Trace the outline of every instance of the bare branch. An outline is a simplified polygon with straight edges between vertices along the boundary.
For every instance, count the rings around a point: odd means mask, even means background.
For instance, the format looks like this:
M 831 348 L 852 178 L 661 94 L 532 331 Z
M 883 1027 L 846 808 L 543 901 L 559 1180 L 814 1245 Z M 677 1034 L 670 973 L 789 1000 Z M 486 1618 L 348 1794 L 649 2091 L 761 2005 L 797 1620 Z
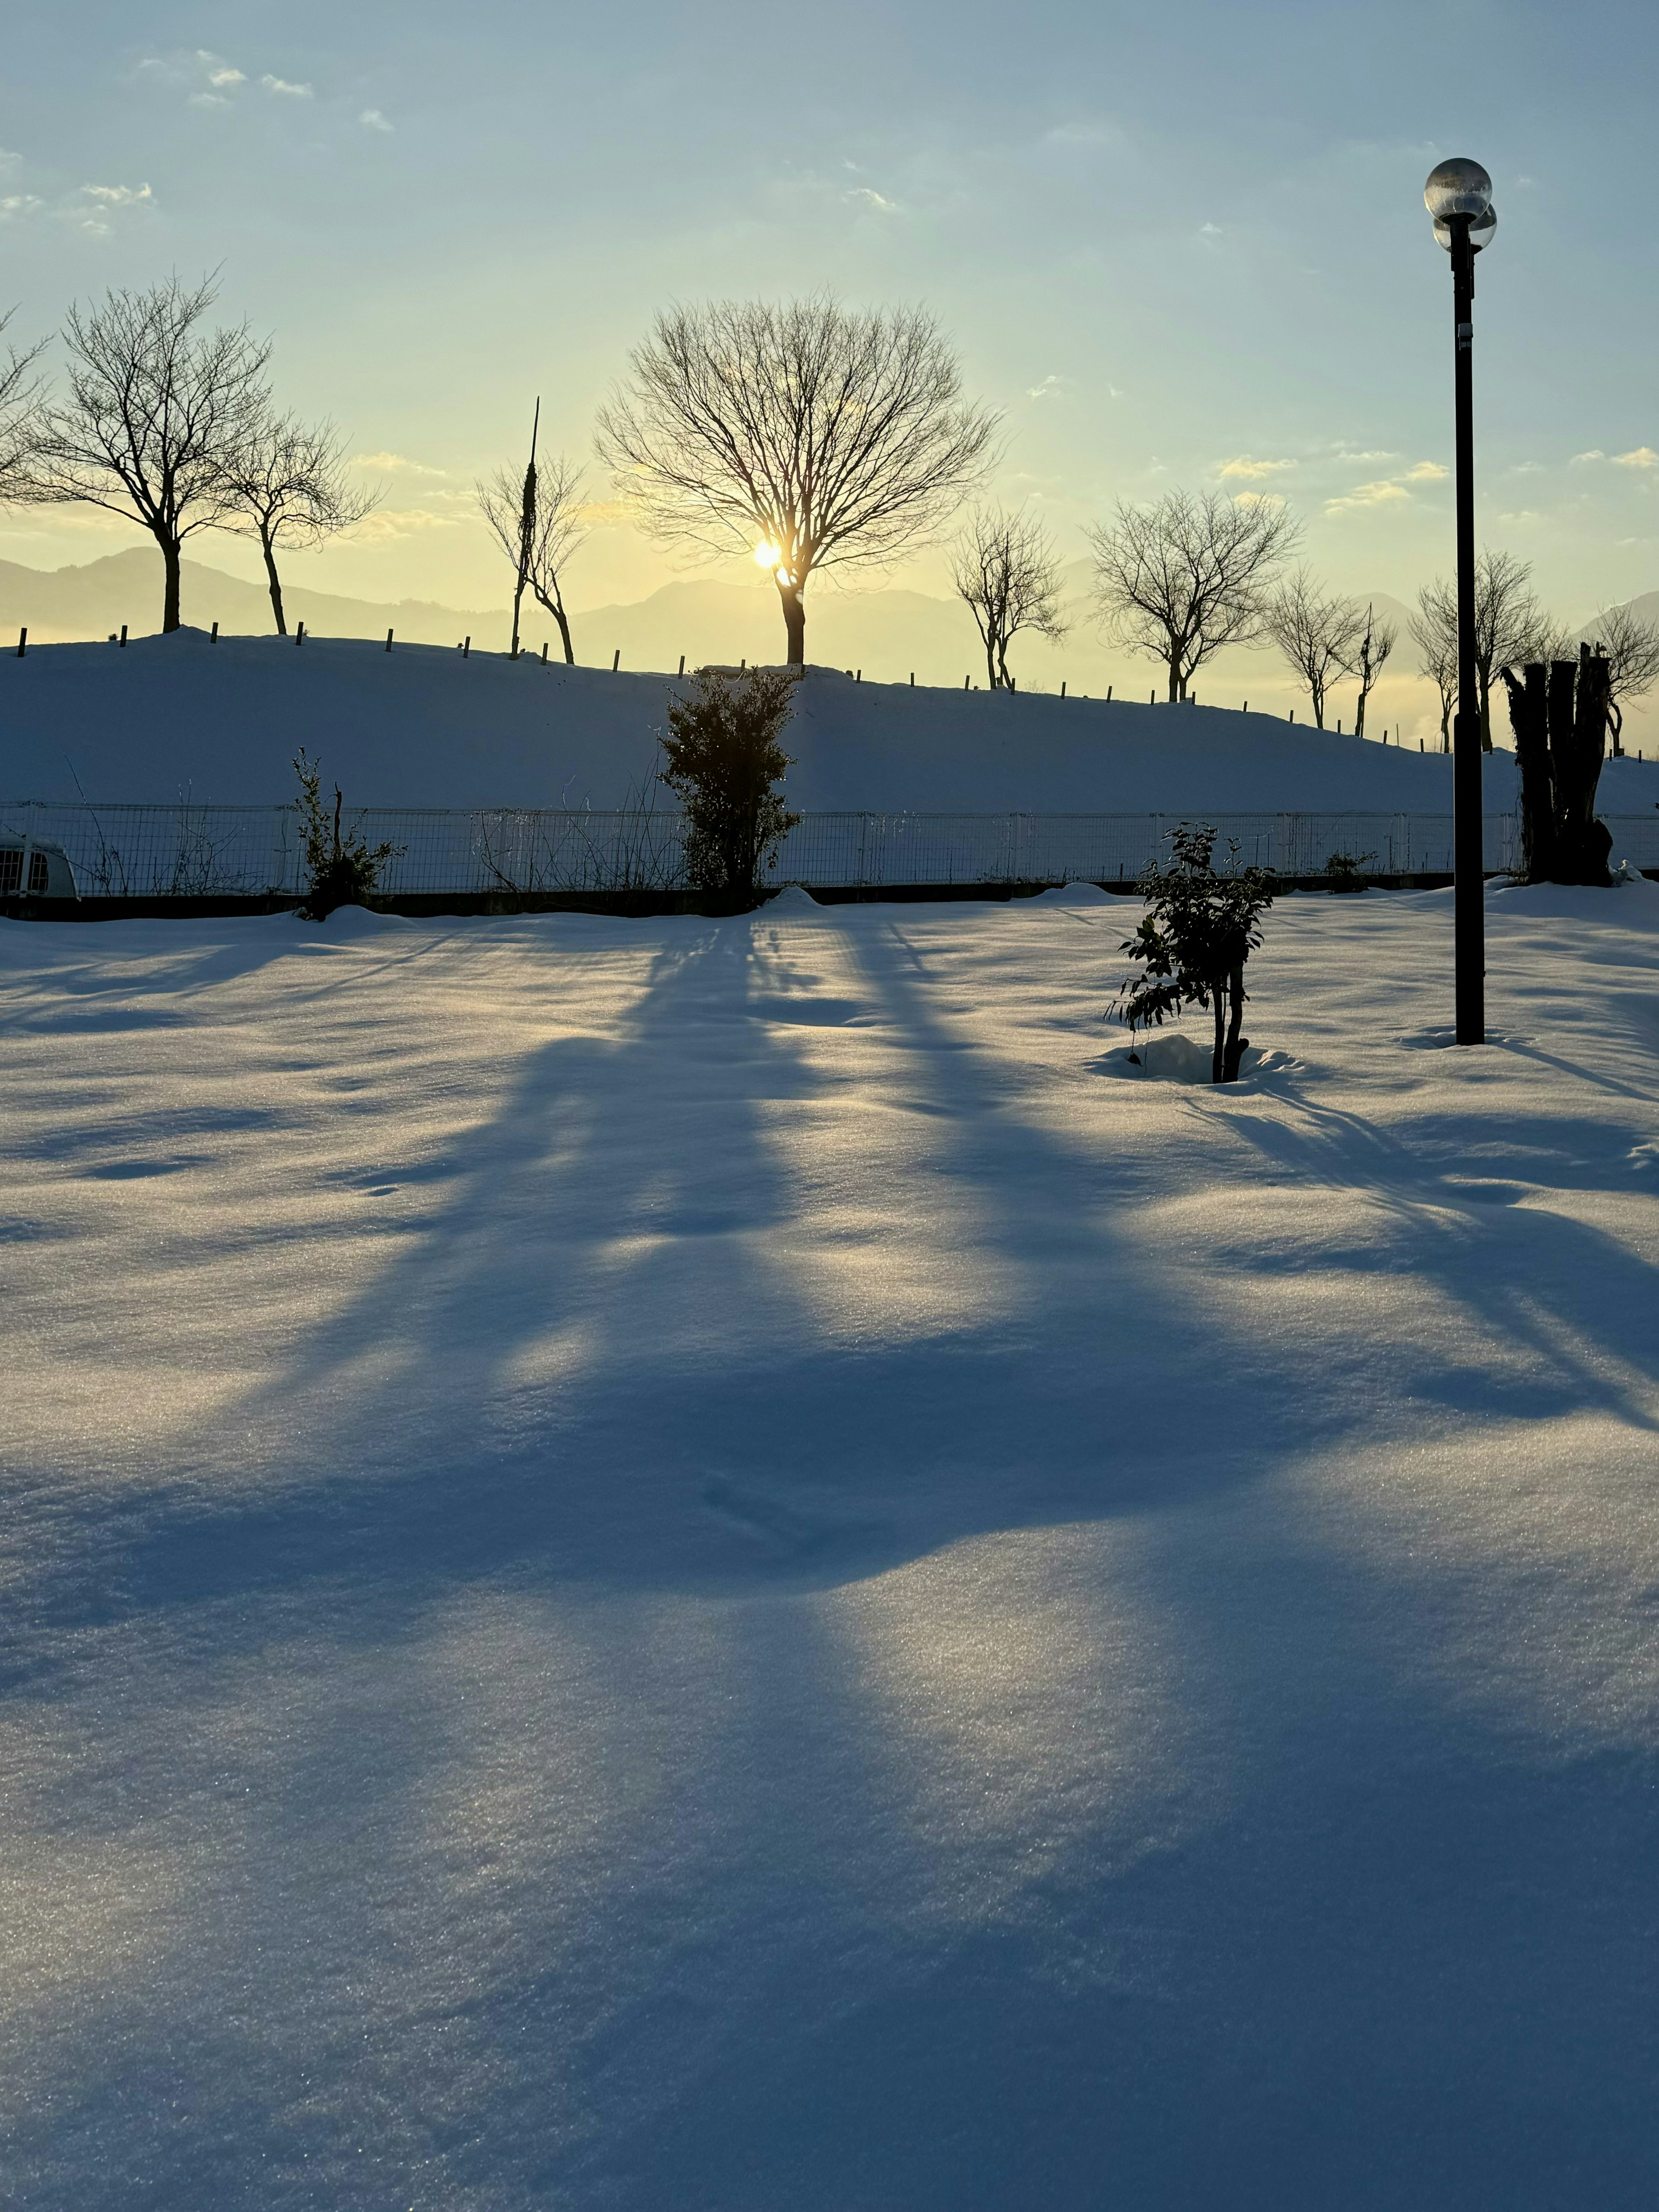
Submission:
M 992 507 L 976 511 L 954 549 L 951 570 L 955 587 L 974 617 L 986 652 L 988 689 L 1015 688 L 1007 665 L 1007 648 L 1017 635 L 1026 629 L 1056 641 L 1065 635 L 1066 626 L 1060 613 L 1060 565 L 1046 527 L 1035 519 Z
M 653 534 L 718 554 L 771 547 L 793 661 L 804 653 L 803 589 L 815 570 L 836 565 L 882 564 L 939 532 L 991 463 L 996 418 L 962 398 L 960 368 L 932 318 L 919 308 L 859 313 L 822 296 L 779 306 L 727 301 L 665 311 L 631 359 L 632 380 L 599 413 L 598 452 Z
M 1326 702 L 1330 684 L 1354 672 L 1366 618 L 1353 601 L 1324 592 L 1305 566 L 1300 567 L 1272 593 L 1263 605 L 1262 632 L 1297 672 L 1309 692 L 1316 726 L 1322 730 Z
M 43 410 L 38 453 L 25 495 L 40 501 L 88 503 L 139 521 L 155 539 L 163 555 L 167 579 L 163 628 L 178 628 L 179 549 L 194 530 L 222 522 L 234 506 L 227 470 L 264 416 L 268 400 L 263 379 L 270 347 L 254 339 L 246 325 L 209 331 L 200 327 L 216 295 L 210 278 L 188 290 L 175 277 L 145 292 L 112 291 L 96 309 L 70 308 L 64 335 L 70 356 L 68 401 Z
M 307 424 L 296 418 L 264 414 L 248 426 L 240 444 L 227 458 L 223 470 L 225 498 L 218 526 L 232 533 L 257 538 L 264 556 L 276 632 L 287 634 L 276 556 L 279 545 L 314 546 L 362 520 L 378 504 L 382 493 L 352 485 L 347 473 L 343 441 L 332 423 Z
M 1602 610 L 1596 616 L 1590 629 L 1596 653 L 1606 657 L 1609 665 L 1608 690 L 1611 724 L 1616 746 L 1622 737 L 1623 705 L 1647 696 L 1659 681 L 1659 626 L 1636 615 L 1627 605 Z
M 535 465 L 532 519 L 527 546 L 524 538 L 525 486 L 512 469 L 504 466 L 475 486 L 480 515 L 516 573 L 523 559 L 525 580 L 537 601 L 551 615 L 559 629 L 567 663 L 574 663 L 569 620 L 563 604 L 561 579 L 566 566 L 587 536 L 581 496 L 584 471 L 576 461 L 562 453 Z
M 1119 643 L 1160 661 L 1168 670 L 1170 699 L 1183 698 L 1193 674 L 1224 647 L 1254 642 L 1262 635 L 1265 588 L 1299 539 L 1301 525 L 1277 501 L 1176 490 L 1148 508 L 1119 501 L 1114 522 L 1091 532 L 1097 572 L 1096 597 L 1103 627 Z
M 26 352 L 10 345 L 0 362 L 0 501 L 27 499 L 34 477 L 42 429 L 41 414 L 45 380 L 32 373 L 46 347 L 44 340 Z M 9 326 L 15 309 L 0 318 L 0 335 Z

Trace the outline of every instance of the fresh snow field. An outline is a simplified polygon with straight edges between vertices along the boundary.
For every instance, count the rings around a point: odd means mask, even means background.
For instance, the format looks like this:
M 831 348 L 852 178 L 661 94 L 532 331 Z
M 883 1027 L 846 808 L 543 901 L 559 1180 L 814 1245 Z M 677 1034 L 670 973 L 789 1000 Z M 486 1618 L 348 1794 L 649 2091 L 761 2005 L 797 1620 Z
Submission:
M 1286 898 L 1249 973 L 1266 1071 L 1224 1094 L 1135 1076 L 1101 1018 L 1135 908 L 1086 890 L 1010 904 L 817 908 L 797 892 L 743 920 L 202 921 L 0 927 L 7 1505 L 0 2079 L 7 2201 L 33 2212 L 931 2212 L 1651 2208 L 1659 2199 L 1659 885 L 1491 893 L 1491 1047 L 1449 1050 L 1450 894 Z
M 294 751 L 304 744 L 355 805 L 620 807 L 654 779 L 672 678 L 400 646 L 392 653 L 365 640 L 221 639 L 185 630 L 131 643 L 56 645 L 0 657 L 0 799 L 271 803 L 294 798 Z M 1147 689 L 1114 702 L 852 682 L 839 672 L 811 670 L 785 738 L 789 804 L 811 811 L 1116 812 L 1370 811 L 1449 813 L 1450 761 L 1227 707 L 1148 705 Z M 1607 763 L 1600 789 L 1603 813 L 1648 815 L 1659 801 L 1659 763 L 1627 759 Z M 1498 749 L 1486 763 L 1485 811 L 1506 814 L 1516 802 L 1513 754 Z

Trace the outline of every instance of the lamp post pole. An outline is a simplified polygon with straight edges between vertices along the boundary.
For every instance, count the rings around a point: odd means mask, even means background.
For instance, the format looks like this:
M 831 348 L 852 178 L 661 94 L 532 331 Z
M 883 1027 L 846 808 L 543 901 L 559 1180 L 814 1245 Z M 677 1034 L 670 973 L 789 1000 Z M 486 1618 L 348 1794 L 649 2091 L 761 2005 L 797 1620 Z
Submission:
M 1476 579 L 1474 502 L 1472 328 L 1474 256 L 1490 244 L 1496 228 L 1490 177 L 1479 163 L 1460 156 L 1438 164 L 1428 178 L 1424 192 L 1437 240 L 1449 251 L 1453 278 L 1457 641 L 1457 708 L 1454 727 L 1454 941 L 1455 1040 L 1460 1046 L 1485 1042 L 1483 746 L 1475 663 Z
M 1472 311 L 1474 252 L 1468 214 L 1455 214 L 1449 218 L 1455 313 L 1455 447 L 1458 644 L 1458 704 L 1454 729 L 1454 934 L 1455 1038 L 1461 1047 L 1485 1042 L 1484 978 L 1485 975 L 1483 750 L 1475 661 L 1476 586 L 1474 493 L 1472 361 Z

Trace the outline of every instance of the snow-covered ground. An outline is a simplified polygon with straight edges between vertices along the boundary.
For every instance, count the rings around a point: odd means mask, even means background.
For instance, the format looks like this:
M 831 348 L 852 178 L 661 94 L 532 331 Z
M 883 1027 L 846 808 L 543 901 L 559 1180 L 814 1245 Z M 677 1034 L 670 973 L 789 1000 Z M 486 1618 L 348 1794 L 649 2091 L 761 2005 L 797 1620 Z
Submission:
M 671 678 L 415 647 L 391 653 L 362 640 L 222 639 L 186 630 L 118 647 L 58 645 L 0 658 L 0 799 L 276 803 L 294 797 L 293 753 L 305 744 L 357 805 L 445 806 L 621 805 L 655 777 Z M 1451 808 L 1449 760 L 1231 708 L 1099 701 L 857 683 L 834 671 L 811 672 L 788 733 L 790 804 L 806 810 L 1079 812 L 1358 811 L 1445 813 Z M 1650 815 L 1659 800 L 1659 763 L 1609 762 L 1600 793 L 1604 813 Z M 1516 804 L 1513 755 L 1499 749 L 1486 763 L 1486 811 L 1506 814 Z
M 1128 1075 L 1101 1019 L 1133 908 L 1083 890 L 1011 905 L 815 908 L 798 892 L 747 920 L 438 921 L 0 924 L 7 1504 L 0 2082 L 9 2200 L 38 2212 L 938 2208 L 1646 2209 L 1659 2197 L 1659 885 L 1492 893 L 1490 1047 L 1447 1050 L 1448 895 L 1285 899 L 1253 965 L 1252 1035 L 1283 1063 L 1224 1094 Z

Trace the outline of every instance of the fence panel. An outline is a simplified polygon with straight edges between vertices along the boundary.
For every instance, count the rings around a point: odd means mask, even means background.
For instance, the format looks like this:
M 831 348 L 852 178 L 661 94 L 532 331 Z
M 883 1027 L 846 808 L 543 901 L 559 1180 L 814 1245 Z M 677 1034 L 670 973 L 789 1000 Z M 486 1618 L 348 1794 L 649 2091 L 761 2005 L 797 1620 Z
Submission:
M 785 838 L 770 881 L 826 888 L 1080 880 L 1126 884 L 1167 852 L 1166 836 L 1184 818 L 1211 822 L 1240 862 L 1301 878 L 1322 872 L 1334 854 L 1349 854 L 1371 873 L 1450 873 L 1453 842 L 1451 816 L 1369 813 L 1092 814 L 885 813 L 869 811 L 806 814 Z M 368 842 L 397 848 L 381 878 L 388 895 L 502 895 L 683 889 L 685 878 L 682 817 L 675 811 L 521 809 L 456 810 L 364 808 L 350 818 Z M 130 896 L 298 896 L 304 875 L 297 809 L 292 806 L 91 805 L 0 801 L 0 830 L 63 848 L 82 895 Z M 1615 860 L 1659 870 L 1659 810 L 1650 815 L 1607 817 Z M 1518 823 L 1509 814 L 1485 817 L 1484 863 L 1489 871 L 1511 870 L 1518 860 Z

